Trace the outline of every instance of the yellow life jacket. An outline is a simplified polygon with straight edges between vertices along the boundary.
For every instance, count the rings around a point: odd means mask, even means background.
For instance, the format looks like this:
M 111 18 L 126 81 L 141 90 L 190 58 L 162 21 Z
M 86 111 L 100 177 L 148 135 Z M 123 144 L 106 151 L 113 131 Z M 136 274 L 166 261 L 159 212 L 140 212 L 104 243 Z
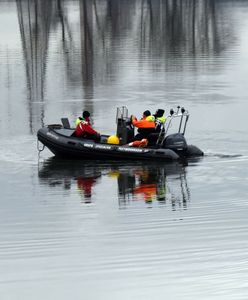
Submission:
M 165 124 L 166 118 L 165 116 L 161 116 L 163 117 L 159 117 L 155 119 L 157 120 L 161 123 L 163 124 L 164 122 Z
M 146 120 L 151 122 L 155 122 L 155 117 L 153 115 L 149 115 L 151 116 L 146 117 Z
M 80 117 L 78 117 L 75 122 L 76 127 L 78 124 L 80 124 L 80 123 L 83 119 Z

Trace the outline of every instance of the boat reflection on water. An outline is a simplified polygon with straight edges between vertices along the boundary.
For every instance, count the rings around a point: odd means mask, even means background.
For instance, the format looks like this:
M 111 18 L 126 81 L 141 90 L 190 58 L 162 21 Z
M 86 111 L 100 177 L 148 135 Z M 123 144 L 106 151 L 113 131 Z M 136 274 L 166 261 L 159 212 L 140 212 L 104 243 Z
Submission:
M 190 199 L 190 192 L 187 183 L 185 165 L 177 163 L 164 164 L 154 163 L 138 163 L 123 161 L 125 162 L 97 162 L 87 161 L 61 160 L 54 157 L 44 161 L 39 167 L 39 179 L 41 184 L 46 184 L 52 188 L 60 186 L 65 190 L 69 190 L 73 192 L 77 190 L 80 194 L 83 203 L 92 203 L 97 198 L 97 194 L 93 191 L 98 184 L 101 190 L 106 191 L 105 178 L 111 186 L 117 185 L 118 189 L 118 199 L 120 208 L 126 208 L 135 204 L 141 201 L 149 205 L 161 205 L 170 204 L 173 209 L 181 208 L 185 210 Z
M 125 208 L 131 205 L 135 201 L 143 201 L 147 204 L 158 205 L 156 204 L 163 205 L 170 203 L 173 209 L 180 208 L 186 209 L 190 198 L 190 192 L 187 183 L 185 166 L 173 163 L 168 165 L 154 164 L 138 166 L 123 170 L 119 173 L 118 180 L 119 204 L 120 208 Z
M 77 191 L 81 198 L 83 203 L 92 203 L 92 198 L 93 188 L 101 177 L 103 175 L 102 170 L 97 164 L 95 166 L 87 162 L 83 163 L 79 161 L 62 160 L 52 157 L 39 164 L 39 179 L 41 184 L 45 184 L 53 188 L 60 186 L 62 189 L 67 190 Z

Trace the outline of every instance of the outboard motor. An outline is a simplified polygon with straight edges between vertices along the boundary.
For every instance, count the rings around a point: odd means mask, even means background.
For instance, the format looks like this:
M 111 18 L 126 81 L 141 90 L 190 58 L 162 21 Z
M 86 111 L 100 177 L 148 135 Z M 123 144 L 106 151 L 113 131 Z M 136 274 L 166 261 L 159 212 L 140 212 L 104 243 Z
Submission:
M 168 135 L 165 139 L 163 143 L 163 148 L 170 149 L 172 150 L 181 156 L 184 156 L 187 152 L 187 148 L 188 148 L 186 140 L 183 134 L 181 133 L 176 133 L 174 134 Z
M 127 108 L 123 106 L 124 107 L 121 107 L 117 108 L 116 120 L 117 126 L 117 130 L 116 134 L 119 138 L 120 140 L 120 144 L 123 145 L 128 143 L 133 140 L 134 136 L 134 129 L 132 125 L 131 124 L 130 118 L 128 116 L 128 112 Z

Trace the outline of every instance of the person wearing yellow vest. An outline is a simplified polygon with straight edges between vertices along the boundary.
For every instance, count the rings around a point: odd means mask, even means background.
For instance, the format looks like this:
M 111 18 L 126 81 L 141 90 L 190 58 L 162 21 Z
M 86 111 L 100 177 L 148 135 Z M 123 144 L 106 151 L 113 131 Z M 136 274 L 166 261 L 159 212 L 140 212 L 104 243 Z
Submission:
M 87 139 L 93 140 L 97 142 L 99 142 L 101 137 L 99 132 L 98 132 L 92 128 L 92 126 L 90 122 L 90 114 L 88 111 L 84 111 L 83 114 L 82 119 L 80 116 L 76 121 L 76 128 L 74 134 L 77 137 L 81 137 Z
M 166 116 L 165 118 L 164 113 L 165 111 L 162 109 L 158 109 L 154 115 L 155 121 L 155 130 L 156 132 L 160 132 L 162 128 L 162 127 L 166 120 Z

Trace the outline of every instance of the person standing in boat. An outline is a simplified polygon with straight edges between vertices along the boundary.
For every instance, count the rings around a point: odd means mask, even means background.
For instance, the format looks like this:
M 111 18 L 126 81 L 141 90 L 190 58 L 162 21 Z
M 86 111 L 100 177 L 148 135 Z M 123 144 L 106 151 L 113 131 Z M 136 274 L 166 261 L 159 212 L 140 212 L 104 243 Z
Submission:
M 148 110 L 147 110 L 143 112 L 143 115 L 141 119 L 139 120 L 134 116 L 131 117 L 132 123 L 132 125 L 138 128 L 138 134 L 135 135 L 134 140 L 139 140 L 146 139 L 150 133 L 156 132 L 155 131 L 155 117 L 150 114 L 152 113 Z
M 82 117 L 83 118 L 79 117 L 76 121 L 76 128 L 74 134 L 76 137 L 80 137 L 96 141 L 100 141 L 100 133 L 93 129 L 91 124 L 90 121 L 90 114 L 88 111 L 84 111 Z

